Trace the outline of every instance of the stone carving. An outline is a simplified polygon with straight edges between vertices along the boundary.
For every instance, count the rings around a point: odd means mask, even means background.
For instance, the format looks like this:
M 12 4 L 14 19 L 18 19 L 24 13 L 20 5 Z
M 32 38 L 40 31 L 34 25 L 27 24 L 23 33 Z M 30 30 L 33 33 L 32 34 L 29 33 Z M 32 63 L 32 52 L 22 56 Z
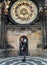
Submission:
M 13 4 L 11 8 L 11 16 L 15 22 L 16 21 L 18 23 L 23 24 L 27 24 L 31 22 L 35 19 L 36 19 L 38 13 L 37 12 L 37 7 L 32 1 L 28 0 L 19 0 Z

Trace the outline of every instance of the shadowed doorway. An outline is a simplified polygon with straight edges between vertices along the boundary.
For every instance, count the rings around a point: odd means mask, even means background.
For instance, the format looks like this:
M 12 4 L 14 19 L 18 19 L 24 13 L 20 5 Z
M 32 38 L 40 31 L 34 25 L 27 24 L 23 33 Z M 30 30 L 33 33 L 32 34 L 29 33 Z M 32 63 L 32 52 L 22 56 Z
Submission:
M 20 37 L 20 45 L 19 49 L 20 47 L 20 51 L 19 55 L 22 56 L 23 56 L 23 53 L 21 49 L 21 38 L 23 38 L 23 40 L 27 41 L 25 42 L 26 46 L 26 55 L 28 55 L 28 40 L 27 36 L 24 36 L 24 35 Z

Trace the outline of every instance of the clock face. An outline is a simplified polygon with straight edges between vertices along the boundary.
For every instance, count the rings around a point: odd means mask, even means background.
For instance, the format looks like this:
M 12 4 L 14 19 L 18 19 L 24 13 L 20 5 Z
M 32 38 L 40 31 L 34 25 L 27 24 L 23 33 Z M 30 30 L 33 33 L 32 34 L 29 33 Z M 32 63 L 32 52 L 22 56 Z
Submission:
M 28 24 L 33 22 L 37 17 L 38 12 L 37 7 L 34 3 L 35 2 L 33 2 L 29 0 L 19 0 L 13 3 L 11 8 L 10 11 L 11 18 L 16 22 L 20 24 Z

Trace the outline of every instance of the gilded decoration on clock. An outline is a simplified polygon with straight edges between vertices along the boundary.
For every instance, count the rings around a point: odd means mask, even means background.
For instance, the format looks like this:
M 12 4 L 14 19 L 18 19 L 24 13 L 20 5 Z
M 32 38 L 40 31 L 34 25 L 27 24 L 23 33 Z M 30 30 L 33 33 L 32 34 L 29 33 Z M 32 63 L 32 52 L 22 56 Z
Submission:
M 38 12 L 37 11 L 37 7 L 32 1 L 28 0 L 19 0 L 17 1 L 12 5 L 11 10 L 11 16 L 15 22 L 19 23 L 20 24 L 27 24 L 31 22 L 33 22 L 33 21 L 37 16 Z

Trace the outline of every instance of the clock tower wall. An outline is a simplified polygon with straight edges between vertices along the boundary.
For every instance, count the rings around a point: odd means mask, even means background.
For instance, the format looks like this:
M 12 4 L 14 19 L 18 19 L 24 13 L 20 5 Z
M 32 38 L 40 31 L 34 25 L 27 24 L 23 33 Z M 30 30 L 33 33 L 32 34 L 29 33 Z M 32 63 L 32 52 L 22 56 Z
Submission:
M 13 29 L 8 29 L 7 32 L 7 40 L 9 45 L 12 46 L 12 49 L 17 51 L 17 55 L 18 54 L 20 50 L 19 45 L 20 47 L 20 37 L 25 36 L 28 38 L 28 54 L 33 55 L 33 54 L 37 54 L 36 50 L 37 52 L 39 48 L 37 48 L 37 45 L 41 45 L 42 43 L 42 30 L 30 28 L 25 28 L 24 30 L 20 28 L 15 27 L 17 28 Z M 32 31 L 32 29 L 33 29 L 33 30 Z M 41 49 L 41 48 L 40 47 L 40 49 Z

